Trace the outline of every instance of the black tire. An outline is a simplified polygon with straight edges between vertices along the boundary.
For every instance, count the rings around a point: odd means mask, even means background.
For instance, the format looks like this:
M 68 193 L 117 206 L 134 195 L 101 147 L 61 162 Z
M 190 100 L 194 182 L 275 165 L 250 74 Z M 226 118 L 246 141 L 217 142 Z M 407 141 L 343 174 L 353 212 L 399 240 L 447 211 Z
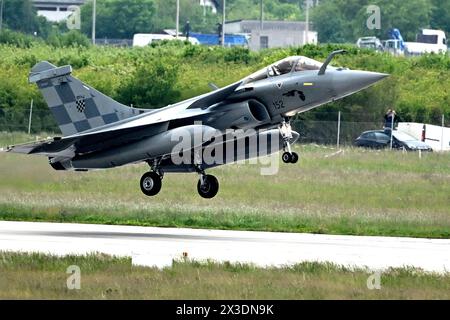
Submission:
M 295 152 L 293 152 L 291 156 L 291 163 L 293 164 L 297 163 L 299 159 L 299 155 Z
M 205 175 L 203 178 L 204 181 L 202 186 L 200 178 L 197 185 L 197 189 L 200 196 L 206 199 L 210 199 L 214 197 L 218 193 L 219 187 L 219 183 L 216 177 L 215 177 L 211 175 Z
M 160 192 L 162 185 L 161 176 L 154 172 L 147 172 L 141 177 L 140 184 L 141 191 L 147 196 L 154 196 Z
M 282 161 L 285 163 L 291 163 L 292 159 L 292 155 L 288 152 L 284 152 L 282 156 Z

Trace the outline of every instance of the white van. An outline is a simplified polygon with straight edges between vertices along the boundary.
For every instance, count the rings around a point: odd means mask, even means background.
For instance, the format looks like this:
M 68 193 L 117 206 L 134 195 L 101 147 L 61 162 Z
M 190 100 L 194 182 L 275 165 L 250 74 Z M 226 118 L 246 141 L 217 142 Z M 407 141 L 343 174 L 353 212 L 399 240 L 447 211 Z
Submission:
M 409 55 L 420 55 L 430 53 L 434 53 L 438 54 L 443 53 L 447 53 L 447 40 L 445 32 L 440 30 L 424 29 L 416 36 L 416 42 L 405 42 L 405 52 Z

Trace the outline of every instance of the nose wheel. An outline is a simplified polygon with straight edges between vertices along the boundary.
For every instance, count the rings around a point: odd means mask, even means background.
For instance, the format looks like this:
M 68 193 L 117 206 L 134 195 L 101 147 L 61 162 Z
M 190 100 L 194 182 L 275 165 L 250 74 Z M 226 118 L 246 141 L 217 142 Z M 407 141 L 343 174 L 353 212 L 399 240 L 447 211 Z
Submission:
M 209 199 L 213 198 L 218 193 L 219 187 L 219 183 L 216 177 L 215 177 L 211 175 L 202 174 L 197 184 L 197 189 L 200 196 L 204 198 Z
M 282 156 L 282 161 L 285 163 L 289 163 L 293 164 L 297 163 L 299 159 L 299 155 L 295 152 L 292 152 L 291 148 L 290 141 L 292 138 L 292 131 L 289 119 L 287 119 L 281 124 L 279 129 L 282 136 L 284 145 L 283 146 L 284 151 L 285 151 Z
M 286 152 L 284 152 L 282 156 L 282 161 L 285 163 L 289 163 L 293 164 L 297 163 L 299 159 L 299 155 L 295 152 L 290 152 L 292 153 Z
M 162 175 L 159 174 L 153 171 L 145 173 L 141 178 L 140 182 L 140 186 L 141 190 L 146 196 L 154 196 L 160 192 L 162 185 Z

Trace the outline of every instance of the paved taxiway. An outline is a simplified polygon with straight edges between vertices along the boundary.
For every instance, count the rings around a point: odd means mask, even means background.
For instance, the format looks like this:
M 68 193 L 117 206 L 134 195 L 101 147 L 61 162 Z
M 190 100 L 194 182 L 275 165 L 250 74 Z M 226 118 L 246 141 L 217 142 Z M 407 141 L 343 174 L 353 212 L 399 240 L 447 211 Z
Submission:
M 441 240 L 387 237 L 346 236 L 259 232 L 210 230 L 178 228 L 164 228 L 53 223 L 14 222 L 0 221 L 0 251 L 40 252 L 61 255 L 99 252 L 119 256 L 132 256 L 134 264 L 163 267 L 171 265 L 172 259 L 180 259 L 186 252 L 189 259 L 252 263 L 259 266 L 275 266 L 290 265 L 305 261 L 329 262 L 352 267 L 367 267 L 373 270 L 382 270 L 389 267 L 399 267 L 410 266 L 434 272 L 450 272 L 450 240 Z

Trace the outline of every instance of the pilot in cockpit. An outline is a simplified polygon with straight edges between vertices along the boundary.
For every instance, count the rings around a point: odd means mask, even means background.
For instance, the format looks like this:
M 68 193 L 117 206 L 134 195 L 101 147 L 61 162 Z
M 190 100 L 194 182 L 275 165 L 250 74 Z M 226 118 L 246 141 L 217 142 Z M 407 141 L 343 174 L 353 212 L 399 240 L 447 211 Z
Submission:
M 291 60 L 285 60 L 283 61 L 282 61 L 276 65 L 274 67 L 277 74 L 278 75 L 282 75 L 291 72 L 293 65 L 293 61 Z

